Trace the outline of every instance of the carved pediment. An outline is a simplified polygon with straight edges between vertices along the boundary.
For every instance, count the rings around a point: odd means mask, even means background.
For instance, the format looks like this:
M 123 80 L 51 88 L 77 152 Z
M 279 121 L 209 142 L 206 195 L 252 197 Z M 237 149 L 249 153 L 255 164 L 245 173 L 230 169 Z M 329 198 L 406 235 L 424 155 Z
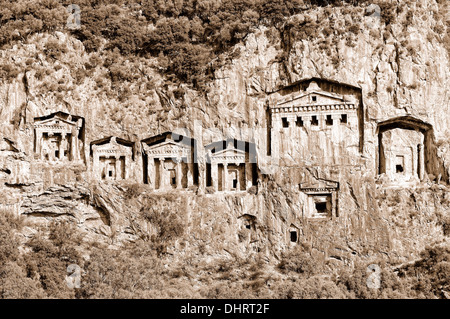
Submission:
M 160 144 L 150 146 L 143 144 L 144 149 L 147 154 L 152 157 L 185 157 L 190 155 L 191 147 L 184 145 L 171 141 L 167 141 Z
M 130 146 L 123 145 L 116 142 L 115 138 L 111 138 L 110 142 L 105 144 L 101 144 L 95 145 L 92 146 L 94 153 L 95 153 L 100 156 L 102 155 L 111 156 L 124 156 L 131 155 L 132 153 L 132 147 Z
M 54 117 L 54 118 L 47 119 L 40 121 L 35 122 L 34 126 L 37 128 L 60 129 L 69 130 L 76 126 L 76 122 L 72 122 L 58 117 Z
M 312 91 L 310 92 L 294 93 L 284 98 L 277 103 L 277 106 L 283 107 L 288 106 L 297 106 L 320 105 L 331 105 L 345 103 L 345 100 L 343 95 L 333 93 L 324 91 Z
M 212 153 L 209 155 L 212 161 L 223 163 L 229 162 L 230 163 L 244 163 L 245 161 L 245 151 L 232 148 L 234 149 L 227 149 L 214 153 Z
M 338 190 L 339 186 L 338 182 L 322 179 L 317 179 L 319 180 L 307 181 L 309 182 L 300 183 L 300 190 L 307 193 L 310 192 L 329 192 Z

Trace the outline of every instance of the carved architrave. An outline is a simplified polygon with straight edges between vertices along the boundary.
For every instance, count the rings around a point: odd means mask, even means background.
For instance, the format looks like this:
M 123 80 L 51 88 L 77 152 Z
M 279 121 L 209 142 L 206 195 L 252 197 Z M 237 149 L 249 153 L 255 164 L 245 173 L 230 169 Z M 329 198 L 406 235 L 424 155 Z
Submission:
M 244 151 L 237 149 L 227 149 L 214 153 L 209 153 L 208 156 L 211 163 L 219 163 L 236 164 L 245 163 L 245 151 Z
M 320 214 L 316 214 L 310 217 L 313 219 L 325 219 L 328 217 L 337 217 L 339 216 L 337 204 L 337 195 L 340 183 L 328 180 L 320 179 L 302 183 L 300 185 L 300 190 L 308 195 L 315 202 L 323 202 L 323 198 L 329 197 L 331 207 L 330 208 L 330 216 L 323 216 Z
M 94 145 L 92 146 L 94 154 L 94 156 L 108 156 L 106 157 L 113 156 L 131 156 L 132 154 L 132 149 L 131 147 L 119 144 L 112 139 L 110 143 L 101 145 Z
M 153 158 L 190 158 L 191 148 L 188 146 L 173 142 L 174 141 L 167 141 L 163 143 L 150 146 L 144 143 L 143 146 L 144 150 L 148 156 L 148 157 Z
M 79 129 L 79 128 L 76 122 L 73 122 L 69 121 L 56 117 L 54 118 L 53 118 L 38 122 L 34 124 L 35 129 L 39 130 L 40 132 L 53 133 L 71 133 L 73 132 L 73 128 Z
M 352 96 L 349 98 L 337 93 L 329 92 L 321 90 L 315 82 L 311 82 L 310 87 L 308 87 L 306 91 L 293 93 L 278 100 L 271 108 L 271 113 L 304 113 L 311 112 L 315 113 L 322 112 L 334 112 L 351 111 L 357 109 L 357 100 Z
M 300 190 L 308 194 L 325 193 L 329 193 L 337 191 L 339 187 L 339 183 L 337 182 L 326 180 L 319 180 L 312 182 L 300 183 Z

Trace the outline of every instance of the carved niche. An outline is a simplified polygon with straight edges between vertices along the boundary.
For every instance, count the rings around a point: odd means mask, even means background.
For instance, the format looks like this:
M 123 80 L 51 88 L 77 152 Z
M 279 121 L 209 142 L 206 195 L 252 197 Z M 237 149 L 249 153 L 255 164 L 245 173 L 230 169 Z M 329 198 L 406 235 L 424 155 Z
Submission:
M 355 158 L 359 158 L 363 143 L 363 123 L 361 95 L 361 90 L 358 88 L 321 79 L 308 79 L 297 83 L 273 93 L 269 99 L 268 116 L 270 129 L 268 133 L 268 155 L 278 156 L 281 161 L 281 165 L 295 166 L 302 165 L 334 165 L 338 164 L 345 165 L 352 163 Z
M 166 132 L 159 135 L 148 138 L 141 141 L 144 159 L 144 182 L 150 185 L 152 189 L 168 190 L 171 189 L 184 189 L 194 185 L 198 184 L 198 168 L 195 162 L 195 140 L 191 138 L 172 132 Z
M 307 198 L 305 217 L 315 219 L 325 219 L 334 217 L 338 217 L 338 197 L 339 183 L 333 181 L 322 179 L 316 180 L 300 184 L 300 190 L 308 195 Z
M 116 181 L 129 179 L 131 172 L 131 164 L 133 160 L 133 142 L 118 138 L 113 136 L 92 142 L 91 144 L 93 159 L 93 172 L 96 179 L 104 181 Z
M 36 158 L 43 161 L 56 162 L 83 162 L 84 134 L 84 119 L 80 117 L 61 112 L 57 112 L 44 117 L 39 117 L 34 119 L 34 129 L 35 133 L 34 148 Z
M 256 148 L 254 144 L 234 139 L 227 139 L 227 140 L 211 143 L 205 147 L 206 153 L 207 170 L 206 175 L 206 186 L 212 186 L 217 191 L 245 191 L 250 187 L 257 184 Z

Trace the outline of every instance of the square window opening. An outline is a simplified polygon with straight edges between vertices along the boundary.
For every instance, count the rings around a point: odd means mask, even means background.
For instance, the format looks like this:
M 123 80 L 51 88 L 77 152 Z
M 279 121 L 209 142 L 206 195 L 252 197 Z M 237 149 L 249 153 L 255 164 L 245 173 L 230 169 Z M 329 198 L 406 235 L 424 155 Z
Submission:
M 296 124 L 297 127 L 303 127 L 304 125 L 303 121 L 301 117 L 297 117 Z
M 289 127 L 289 123 L 287 119 L 288 118 L 282 118 L 282 124 L 283 128 L 287 128 Z
M 396 173 L 403 173 L 404 171 L 404 169 L 402 165 L 396 165 Z
M 347 114 L 342 114 L 341 117 L 341 123 L 345 123 L 344 124 L 348 123 Z
M 319 124 L 317 116 L 313 115 L 315 116 L 312 116 L 311 123 L 311 125 L 315 126 L 319 126 L 317 125 Z
M 315 205 L 316 209 L 318 214 L 324 214 L 324 215 L 328 213 L 327 208 L 327 203 L 325 202 L 316 202 Z
M 333 120 L 331 115 L 327 115 L 326 118 L 326 125 L 330 126 L 333 125 Z
M 315 102 L 317 101 L 317 96 L 312 96 L 312 101 Z

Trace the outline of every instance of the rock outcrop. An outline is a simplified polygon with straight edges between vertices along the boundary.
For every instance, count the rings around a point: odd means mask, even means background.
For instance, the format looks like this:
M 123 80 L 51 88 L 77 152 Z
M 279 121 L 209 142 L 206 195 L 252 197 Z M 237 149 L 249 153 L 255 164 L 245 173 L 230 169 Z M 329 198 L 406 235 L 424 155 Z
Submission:
M 411 25 L 394 24 L 388 29 L 378 21 L 362 16 L 360 34 L 349 43 L 337 33 L 328 37 L 320 33 L 316 39 L 292 41 L 287 47 L 286 39 L 273 38 L 269 29 L 261 27 L 236 46 L 242 54 L 216 72 L 206 94 L 186 88 L 183 95 L 175 98 L 174 89 L 164 83 L 164 78 L 148 65 L 142 65 L 142 73 L 154 78 L 155 88 L 146 90 L 144 100 L 135 94 L 122 101 L 101 91 L 95 82 L 105 70 L 101 65 L 95 66 L 93 75 L 78 83 L 72 70 L 83 67 L 91 57 L 80 42 L 62 33 L 36 35 L 27 43 L 21 43 L 2 52 L 0 59 L 3 63 L 24 64 L 28 58 L 30 67 L 11 82 L 3 81 L 0 86 L 0 171 L 1 207 L 27 216 L 30 221 L 41 223 L 56 219 L 73 221 L 86 235 L 85 241 L 100 241 L 116 246 L 135 240 L 166 240 L 169 252 L 176 254 L 203 249 L 211 256 L 263 254 L 270 260 L 277 260 L 283 251 L 301 243 L 309 245 L 311 254 L 335 264 L 351 265 L 353 256 L 365 257 L 377 256 L 407 261 L 430 243 L 449 243 L 441 221 L 449 215 L 450 137 L 450 68 L 448 52 L 438 38 L 428 34 L 434 19 L 414 17 Z M 195 138 L 196 166 L 167 166 L 175 188 L 157 190 L 149 183 L 146 157 L 142 141 L 168 131 Z M 256 146 L 256 165 L 254 169 L 236 169 L 234 173 L 258 178 L 241 180 L 249 186 L 225 192 L 207 182 L 208 178 L 229 178 L 227 168 L 208 175 L 207 145 L 228 139 L 245 141 Z M 36 122 L 52 114 L 67 114 L 84 130 L 75 132 L 79 161 L 70 161 L 56 162 L 65 154 L 49 153 L 55 162 L 41 158 L 36 143 Z M 92 146 L 120 139 L 130 150 L 115 154 L 114 161 L 104 161 L 105 176 L 111 172 L 111 181 L 101 179 Z M 182 229 L 176 238 L 161 236 L 161 218 L 156 221 L 148 216 L 150 207 L 154 214 L 167 212 Z M 45 55 L 43 48 L 50 38 L 68 49 L 57 61 Z M 335 21 L 358 19 L 337 9 L 333 14 Z M 409 119 L 390 122 L 399 124 L 382 135 L 379 128 L 392 119 Z M 318 19 L 324 18 L 324 7 L 307 13 Z M 438 6 L 434 1 L 421 1 L 424 10 Z M 396 174 L 409 171 L 408 178 L 396 179 Z M 291 17 L 292 23 L 306 19 L 304 15 Z M 186 180 L 176 180 L 178 172 L 186 172 Z M 59 83 L 65 94 L 50 86 Z M 237 175 L 233 175 L 226 185 L 232 185 Z M 323 50 L 322 42 L 326 42 L 330 50 Z M 387 152 L 380 152 L 381 143 Z M 186 187 L 176 189 L 183 182 Z

